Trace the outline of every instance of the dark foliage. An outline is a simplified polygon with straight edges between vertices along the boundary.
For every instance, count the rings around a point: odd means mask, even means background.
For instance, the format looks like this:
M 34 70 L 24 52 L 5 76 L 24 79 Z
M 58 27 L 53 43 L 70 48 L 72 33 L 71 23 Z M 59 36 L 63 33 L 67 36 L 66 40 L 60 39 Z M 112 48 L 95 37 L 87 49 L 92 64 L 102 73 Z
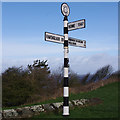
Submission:
M 35 100 L 39 100 L 37 99 L 42 100 L 43 98 L 43 96 L 50 96 L 51 90 L 51 84 L 53 84 L 53 81 L 50 77 L 50 71 L 47 63 L 47 59 L 46 61 L 35 60 L 33 64 L 34 65 L 28 65 L 29 74 L 29 78 L 31 81 L 33 85 L 34 91 L 34 95 L 32 95 L 30 99 L 29 98 L 28 102 L 33 102 Z
M 74 73 L 71 69 L 69 77 L 69 86 L 72 87 L 80 85 L 80 80 L 78 75 L 76 74 L 78 73 Z
M 109 77 L 112 73 L 113 69 L 112 66 L 108 65 L 106 66 L 105 66 L 101 68 L 98 70 L 96 70 L 98 71 L 94 74 L 93 75 L 89 81 L 87 82 L 89 83 L 94 82 L 105 79 L 105 78 Z
M 60 67 L 54 71 L 51 75 L 51 79 L 54 79 L 56 87 L 56 89 L 61 88 L 63 85 L 63 81 L 64 77 L 63 73 L 64 67 L 62 67 L 64 66 Z
M 85 75 L 80 82 L 81 82 L 82 86 L 83 85 L 87 84 L 89 76 L 90 76 L 90 73 L 89 73 Z
M 32 83 L 31 85 L 30 81 L 28 81 L 28 72 L 24 70 L 21 69 L 21 67 L 17 68 L 15 67 L 11 67 L 13 68 L 8 68 L 2 75 L 2 89 L 3 87 L 2 92 L 3 92 L 2 96 L 3 102 L 2 101 L 3 106 L 14 106 L 22 104 L 31 96 L 29 95 L 33 93 L 32 87 Z
M 51 74 L 50 69 L 47 63 L 47 59 L 46 61 L 35 60 L 32 65 L 28 65 L 26 70 L 21 67 L 15 67 L 9 68 L 3 73 L 2 74 L 2 85 L 3 91 L 2 97 L 3 99 L 2 104 L 3 102 L 3 107 L 17 106 L 25 104 L 40 102 L 46 100 L 53 98 L 60 97 L 58 96 L 62 95 L 62 90 L 64 77 L 63 72 L 63 66 L 55 70 L 56 71 L 52 73 Z M 87 84 L 96 81 L 101 80 L 111 75 L 112 76 L 117 76 L 119 72 L 117 73 L 111 74 L 112 72 L 112 68 L 109 64 L 108 66 L 103 67 L 100 69 L 91 77 L 90 73 L 86 74 L 82 79 L 75 73 L 71 70 L 69 72 L 69 84 L 70 88 L 78 88 L 78 91 L 80 91 L 80 86 L 83 85 L 83 86 Z
M 120 79 L 120 70 L 119 70 L 115 72 L 110 75 L 110 77 L 114 79 L 115 78 Z
M 51 75 L 53 79 L 54 79 L 56 83 L 56 87 L 59 88 L 63 87 L 64 76 L 64 72 L 62 71 L 64 71 L 64 67 L 62 67 L 64 66 L 60 67 L 54 72 L 53 73 L 52 75 Z M 79 82 L 80 80 L 78 75 L 70 69 L 69 74 L 69 86 L 72 87 L 77 85 L 81 83 Z
M 23 71 L 22 67 L 17 68 L 17 67 L 8 68 L 3 74 L 2 72 L 2 79 L 3 87 L 2 85 L 3 91 L 3 106 L 6 107 L 13 106 L 17 106 L 23 104 L 27 102 L 33 102 L 34 100 L 42 98 L 43 94 L 48 95 L 51 88 L 51 83 L 53 86 L 53 81 L 51 80 L 49 76 L 50 72 L 47 62 L 48 61 L 44 61 L 36 60 L 33 65 L 28 65 L 28 69 L 26 70 L 24 69 Z

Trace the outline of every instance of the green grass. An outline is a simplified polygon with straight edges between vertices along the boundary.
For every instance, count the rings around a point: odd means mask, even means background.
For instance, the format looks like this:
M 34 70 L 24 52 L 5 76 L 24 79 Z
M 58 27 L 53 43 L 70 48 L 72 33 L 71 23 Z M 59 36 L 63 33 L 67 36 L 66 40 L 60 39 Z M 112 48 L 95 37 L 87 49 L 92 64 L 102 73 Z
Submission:
M 120 84 L 120 82 L 116 82 L 114 83 L 113 83 L 106 85 L 103 87 L 99 88 L 96 90 L 84 93 L 75 94 L 71 94 L 70 96 L 70 100 L 84 98 L 96 98 L 94 97 L 100 98 L 103 102 L 104 103 L 93 106 L 90 106 L 82 108 L 76 107 L 75 109 L 71 109 L 70 112 L 70 116 L 67 117 L 70 118 L 118 118 L 118 83 Z M 38 115 L 33 117 L 33 119 L 36 118 L 64 118 L 61 113 L 56 114 L 52 112 L 48 113 L 41 113 Z M 45 103 L 49 103 L 62 101 L 62 98 L 61 97 L 54 100 L 45 101 Z
M 75 109 L 70 109 L 70 116 L 67 117 L 70 118 L 114 118 L 118 117 L 118 83 L 120 86 L 120 82 L 116 82 L 103 86 L 105 87 L 101 87 L 96 90 L 88 92 L 76 94 L 70 94 L 70 95 L 69 99 L 71 100 L 75 99 L 88 98 L 96 98 L 94 97 L 100 98 L 103 102 L 104 103 L 94 106 L 87 106 L 89 107 L 80 108 L 76 107 Z M 52 112 L 48 112 L 50 113 L 40 113 L 39 115 L 35 116 L 32 118 L 30 119 L 39 118 L 63 118 L 62 113 L 60 113 L 56 114 Z M 64 101 L 62 97 L 58 97 L 57 99 L 53 99 L 38 103 L 35 104 L 25 105 L 7 108 L 2 108 L 5 109 L 16 108 L 20 107 L 36 105 L 43 104 L 58 102 Z

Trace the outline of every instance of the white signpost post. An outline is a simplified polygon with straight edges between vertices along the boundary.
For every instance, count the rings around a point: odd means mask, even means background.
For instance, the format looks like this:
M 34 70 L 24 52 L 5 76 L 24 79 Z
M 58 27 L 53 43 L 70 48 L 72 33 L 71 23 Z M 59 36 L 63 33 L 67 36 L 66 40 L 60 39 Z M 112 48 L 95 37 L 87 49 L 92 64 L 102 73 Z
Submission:
M 66 4 L 68 3 L 63 3 L 61 6 L 61 11 L 64 17 L 64 36 L 60 35 L 47 32 L 45 32 L 45 40 L 47 41 L 63 44 L 64 46 L 64 75 L 63 90 L 63 116 L 68 116 L 69 114 L 69 87 L 68 80 L 69 82 L 68 75 L 68 70 L 69 66 L 68 64 L 69 60 L 68 55 L 68 45 L 74 46 L 77 47 L 81 47 L 86 48 L 86 41 L 84 40 L 80 40 L 75 38 L 69 37 L 68 36 L 68 31 L 74 30 L 77 29 L 85 28 L 85 19 L 84 19 L 77 21 L 68 23 L 68 19 L 67 17 L 69 16 L 70 10 L 68 5 Z

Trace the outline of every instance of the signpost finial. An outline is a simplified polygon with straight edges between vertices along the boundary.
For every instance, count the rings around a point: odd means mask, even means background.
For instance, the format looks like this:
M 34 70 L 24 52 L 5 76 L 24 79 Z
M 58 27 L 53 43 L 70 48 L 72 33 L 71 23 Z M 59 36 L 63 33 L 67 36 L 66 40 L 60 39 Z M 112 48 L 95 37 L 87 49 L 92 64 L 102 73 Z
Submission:
M 69 16 L 70 12 L 70 9 L 67 3 L 62 3 L 61 7 L 61 11 L 63 15 L 64 16 Z

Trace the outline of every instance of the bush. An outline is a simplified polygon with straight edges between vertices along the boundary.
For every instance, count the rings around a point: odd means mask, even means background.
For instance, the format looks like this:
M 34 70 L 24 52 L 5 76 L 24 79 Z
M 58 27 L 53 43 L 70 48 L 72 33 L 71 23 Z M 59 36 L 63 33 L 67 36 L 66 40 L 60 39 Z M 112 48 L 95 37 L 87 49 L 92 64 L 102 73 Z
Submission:
M 8 68 L 2 75 L 2 79 L 3 97 L 2 95 L 3 101 L 3 106 L 7 107 L 11 106 L 15 106 L 20 105 L 26 102 L 27 100 L 33 92 L 32 85 L 29 80 L 28 78 L 28 74 L 27 71 L 23 70 L 22 69 L 21 67 L 17 68 L 18 67 L 11 67 L 13 68 Z

